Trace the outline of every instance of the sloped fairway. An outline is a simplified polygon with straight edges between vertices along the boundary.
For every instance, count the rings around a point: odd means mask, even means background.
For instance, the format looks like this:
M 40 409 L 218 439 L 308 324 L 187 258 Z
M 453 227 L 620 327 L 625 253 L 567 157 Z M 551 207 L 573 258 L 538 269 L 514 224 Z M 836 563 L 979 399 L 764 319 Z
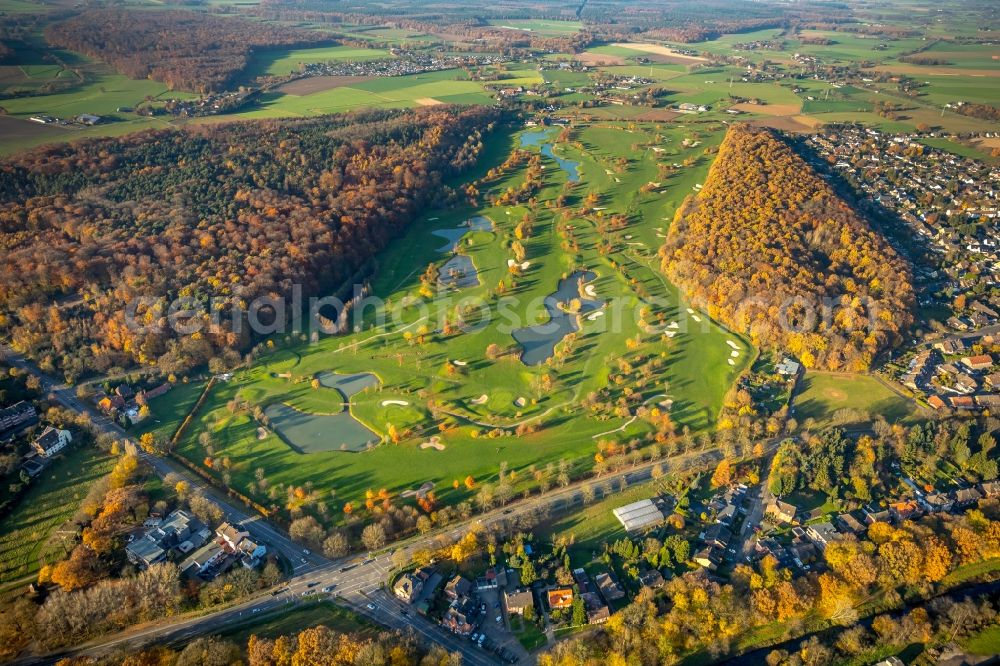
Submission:
M 97 479 L 110 472 L 114 462 L 112 458 L 92 448 L 82 446 L 71 449 L 66 455 L 52 463 L 36 480 L 11 514 L 0 520 L 0 584 L 31 581 L 24 579 L 36 576 L 42 561 L 61 559 L 74 544 L 70 538 L 76 531 L 60 529 L 78 510 L 90 487 Z

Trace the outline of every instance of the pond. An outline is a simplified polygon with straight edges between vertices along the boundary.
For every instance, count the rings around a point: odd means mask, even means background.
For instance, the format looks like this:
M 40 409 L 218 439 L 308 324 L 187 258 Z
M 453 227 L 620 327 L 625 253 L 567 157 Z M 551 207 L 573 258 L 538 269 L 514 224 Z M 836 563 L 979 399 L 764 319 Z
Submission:
M 515 330 L 512 334 L 514 338 L 522 347 L 521 361 L 526 365 L 537 365 L 543 363 L 554 354 L 555 346 L 568 334 L 579 330 L 578 317 L 602 309 L 604 301 L 583 297 L 581 288 L 583 284 L 594 280 L 597 276 L 593 271 L 579 271 L 559 281 L 557 290 L 544 299 L 544 304 L 550 320 L 545 323 Z M 568 303 L 574 299 L 579 299 L 581 305 L 578 314 L 569 313 L 560 308 L 561 304 Z
M 327 371 L 318 374 L 317 378 L 322 386 L 338 391 L 343 398 L 342 412 L 334 414 L 316 414 L 302 411 L 283 403 L 274 403 L 263 409 L 273 429 L 284 442 L 299 453 L 315 453 L 337 451 L 359 452 L 375 446 L 381 441 L 381 437 L 355 418 L 350 412 L 349 403 L 351 398 L 365 389 L 380 385 L 375 374 L 363 373 L 345 375 Z
M 431 233 L 436 236 L 447 239 L 447 243 L 436 250 L 442 253 L 458 251 L 459 241 L 468 233 L 475 231 L 493 231 L 493 223 L 489 218 L 482 216 L 474 216 L 458 227 L 432 230 Z
M 566 159 L 555 154 L 553 148 L 553 144 L 549 137 L 554 131 L 553 129 L 544 129 L 526 132 L 520 136 L 520 142 L 522 147 L 529 147 L 536 146 L 540 147 L 541 154 L 554 160 L 567 175 L 570 182 L 579 182 L 581 179 L 580 162 Z

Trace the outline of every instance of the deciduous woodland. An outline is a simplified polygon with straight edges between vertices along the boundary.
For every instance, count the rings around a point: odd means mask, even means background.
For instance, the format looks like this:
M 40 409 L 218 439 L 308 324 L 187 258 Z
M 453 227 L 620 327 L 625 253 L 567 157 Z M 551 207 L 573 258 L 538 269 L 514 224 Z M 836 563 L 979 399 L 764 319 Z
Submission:
M 304 296 L 329 294 L 366 264 L 424 208 L 459 196 L 442 182 L 477 162 L 483 137 L 499 119 L 499 112 L 482 106 L 463 110 L 441 107 L 410 112 L 378 111 L 297 121 L 230 124 L 182 131 L 158 131 L 37 150 L 0 165 L 0 328 L 19 348 L 73 378 L 85 371 L 157 363 L 164 372 L 179 372 L 248 346 L 253 340 L 223 324 L 196 335 L 179 336 L 155 311 L 138 310 L 139 319 L 150 324 L 140 333 L 126 325 L 124 306 L 137 297 L 190 297 L 201 303 L 219 297 L 228 305 L 245 304 L 262 295 L 289 295 L 294 284 L 301 284 Z
M 663 268 L 694 304 L 734 329 L 749 333 L 756 343 L 797 353 L 807 367 L 859 371 L 867 368 L 879 352 L 895 343 L 912 321 L 910 311 L 914 303 L 909 268 L 881 235 L 868 226 L 793 150 L 772 131 L 736 125 L 729 132 L 700 194 L 687 200 L 677 214 L 661 252 Z
M 123 74 L 135 79 L 149 78 L 163 82 L 170 88 L 206 93 L 225 89 L 246 66 L 251 52 L 256 49 L 276 47 L 288 48 L 334 43 L 330 36 L 317 32 L 235 18 L 227 18 L 183 10 L 145 11 L 102 9 L 87 12 L 45 28 L 45 38 L 53 45 L 78 51 L 107 62 Z

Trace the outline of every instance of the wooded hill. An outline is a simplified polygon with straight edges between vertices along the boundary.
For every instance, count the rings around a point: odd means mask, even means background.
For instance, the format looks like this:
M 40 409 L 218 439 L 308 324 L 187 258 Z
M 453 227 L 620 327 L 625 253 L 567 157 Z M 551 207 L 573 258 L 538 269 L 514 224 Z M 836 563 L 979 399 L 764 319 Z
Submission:
M 252 51 L 267 48 L 293 48 L 337 43 L 329 36 L 318 32 L 232 17 L 220 17 L 204 13 L 181 10 L 152 11 L 113 9 L 87 11 L 67 20 L 48 26 L 45 31 L 46 40 L 52 45 L 75 50 L 108 63 L 121 73 L 133 79 L 151 79 L 163 82 L 170 88 L 203 93 L 216 92 L 232 87 L 234 78 L 247 66 Z
M 877 353 L 895 343 L 911 323 L 914 300 L 909 268 L 881 235 L 874 230 L 772 130 L 736 125 L 729 130 L 700 194 L 688 199 L 677 213 L 661 252 L 663 269 L 695 305 L 734 330 L 749 333 L 756 344 L 788 351 L 798 356 L 807 367 L 859 371 L 869 367 Z
M 383 110 L 302 120 L 236 123 L 177 131 L 157 131 L 40 149 L 0 164 L 0 334 L 9 334 L 17 347 L 73 377 L 87 371 L 156 363 L 165 372 L 180 372 L 233 350 L 245 350 L 253 340 L 219 325 L 200 335 L 178 336 L 162 319 L 149 315 L 153 329 L 141 335 L 125 326 L 124 306 L 138 296 L 189 296 L 201 304 L 220 296 L 227 305 L 245 304 L 264 294 L 288 296 L 294 284 L 301 284 L 305 296 L 330 294 L 378 252 L 426 207 L 459 198 L 443 181 L 476 163 L 484 136 L 501 116 L 492 108 L 439 107 L 408 112 Z

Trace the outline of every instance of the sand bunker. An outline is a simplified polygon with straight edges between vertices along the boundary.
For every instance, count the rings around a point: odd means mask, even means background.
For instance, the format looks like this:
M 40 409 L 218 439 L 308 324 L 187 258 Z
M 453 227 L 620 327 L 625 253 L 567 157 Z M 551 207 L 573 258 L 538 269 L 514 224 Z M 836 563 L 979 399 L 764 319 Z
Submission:
M 518 397 L 518 398 L 514 400 L 514 405 L 522 408 L 527 404 L 527 400 L 523 397 Z
M 702 321 L 700 317 L 697 315 L 692 314 L 692 318 L 695 322 L 699 322 L 700 323 Z
M 605 315 L 603 311 L 596 311 L 598 312 L 594 312 L 587 316 L 588 321 L 593 321 Z
M 484 394 L 476 398 L 469 400 L 470 404 L 477 405 L 481 405 L 485 404 L 488 400 L 488 395 Z
M 258 427 L 256 430 L 256 435 L 258 440 L 262 440 L 266 438 L 268 433 L 266 429 L 262 427 Z
M 593 284 L 589 284 L 585 286 L 584 291 L 585 294 L 590 297 L 596 297 L 596 290 Z
M 467 362 L 459 360 L 451 360 L 452 364 L 459 367 L 463 367 L 467 366 Z
M 440 451 L 447 449 L 444 444 L 440 443 L 440 439 L 438 436 L 434 436 L 428 441 L 424 442 L 420 444 L 420 449 L 426 449 L 431 448 Z
M 410 489 L 402 492 L 400 495 L 405 498 L 416 496 L 424 496 L 435 488 L 433 482 L 426 482 L 417 489 Z
M 384 400 L 380 403 L 382 407 L 393 406 L 408 406 L 410 402 L 401 400 Z
M 727 344 L 732 348 L 737 350 L 739 349 L 739 345 L 733 341 L 731 340 L 727 340 Z
M 740 356 L 740 352 L 735 350 L 731 352 L 731 357 L 733 358 L 737 358 Z
M 689 314 L 694 314 L 694 310 L 690 308 L 687 308 L 686 311 Z
M 530 267 L 531 263 L 530 261 L 524 261 L 519 264 L 513 259 L 508 259 L 507 264 L 509 268 L 517 266 L 522 270 L 526 270 Z
M 423 106 L 432 106 L 444 104 L 445 103 L 434 98 L 428 97 L 423 98 L 418 98 L 414 100 L 418 105 Z
M 732 359 L 728 359 L 728 361 L 729 365 L 734 366 L 735 366 L 735 361 Z

